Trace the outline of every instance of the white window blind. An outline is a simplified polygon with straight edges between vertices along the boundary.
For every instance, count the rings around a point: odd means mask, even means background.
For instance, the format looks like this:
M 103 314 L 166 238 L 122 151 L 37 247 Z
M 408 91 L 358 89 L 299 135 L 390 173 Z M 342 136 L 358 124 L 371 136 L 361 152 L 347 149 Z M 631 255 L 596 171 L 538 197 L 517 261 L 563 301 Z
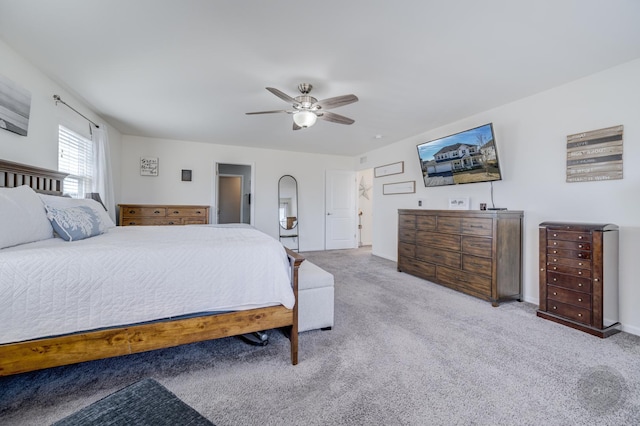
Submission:
M 64 192 L 74 198 L 84 198 L 85 193 L 91 192 L 91 186 L 93 174 L 93 145 L 92 141 L 60 125 L 59 128 L 59 147 L 58 170 L 62 172 L 69 173 L 69 175 L 64 181 Z

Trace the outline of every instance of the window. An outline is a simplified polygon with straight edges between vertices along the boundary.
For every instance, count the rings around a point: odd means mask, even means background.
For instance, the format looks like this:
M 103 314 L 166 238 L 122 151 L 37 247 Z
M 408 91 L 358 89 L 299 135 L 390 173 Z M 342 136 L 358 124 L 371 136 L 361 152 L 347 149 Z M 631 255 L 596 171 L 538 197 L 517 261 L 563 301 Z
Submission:
M 92 141 L 60 125 L 59 128 L 59 145 L 58 170 L 62 172 L 69 173 L 69 175 L 64 181 L 64 192 L 74 198 L 84 198 L 86 193 L 91 192 L 91 186 L 93 175 L 93 145 Z

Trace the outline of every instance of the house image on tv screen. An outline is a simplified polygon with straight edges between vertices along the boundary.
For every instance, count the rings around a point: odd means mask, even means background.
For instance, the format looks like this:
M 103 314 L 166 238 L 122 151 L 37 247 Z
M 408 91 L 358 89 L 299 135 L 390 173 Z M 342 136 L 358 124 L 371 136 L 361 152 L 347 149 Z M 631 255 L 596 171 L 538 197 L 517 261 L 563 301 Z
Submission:
M 435 186 L 500 180 L 501 177 L 491 123 L 483 126 L 443 138 L 418 145 L 418 149 L 425 186 Z

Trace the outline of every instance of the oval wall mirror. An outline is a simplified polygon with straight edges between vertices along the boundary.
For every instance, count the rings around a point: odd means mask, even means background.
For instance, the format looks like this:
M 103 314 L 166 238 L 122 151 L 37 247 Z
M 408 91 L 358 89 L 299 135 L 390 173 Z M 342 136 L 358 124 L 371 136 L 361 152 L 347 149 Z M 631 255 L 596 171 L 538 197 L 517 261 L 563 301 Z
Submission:
M 279 205 L 279 221 L 281 229 L 290 231 L 296 229 L 298 222 L 297 180 L 293 176 L 285 175 L 280 178 L 278 187 Z

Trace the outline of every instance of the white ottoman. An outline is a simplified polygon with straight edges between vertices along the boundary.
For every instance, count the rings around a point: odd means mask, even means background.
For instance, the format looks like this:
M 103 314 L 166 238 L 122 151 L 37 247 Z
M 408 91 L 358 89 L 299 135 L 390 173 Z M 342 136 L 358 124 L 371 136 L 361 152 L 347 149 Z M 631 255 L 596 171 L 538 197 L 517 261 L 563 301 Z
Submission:
M 315 329 L 331 329 L 334 324 L 334 276 L 307 260 L 302 262 L 298 271 L 298 331 L 302 332 Z

